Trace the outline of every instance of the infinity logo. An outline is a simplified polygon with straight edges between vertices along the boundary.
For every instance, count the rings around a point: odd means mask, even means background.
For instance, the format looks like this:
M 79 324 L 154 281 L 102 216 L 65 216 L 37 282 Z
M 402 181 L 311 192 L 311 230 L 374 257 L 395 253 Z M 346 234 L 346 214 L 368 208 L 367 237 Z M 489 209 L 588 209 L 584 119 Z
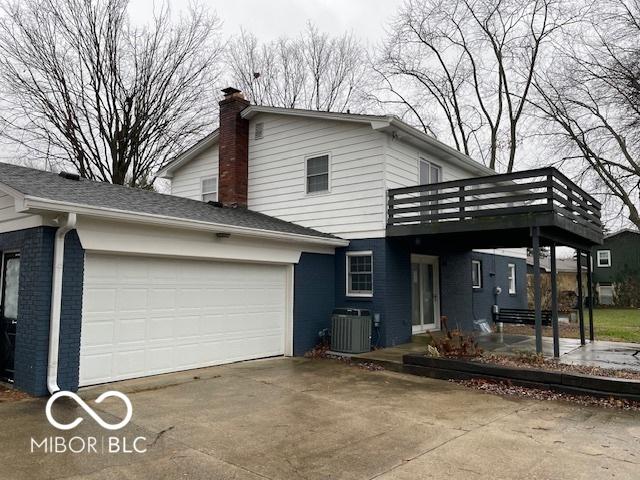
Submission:
M 59 398 L 64 397 L 68 397 L 72 399 L 83 409 L 102 427 L 108 430 L 117 430 L 122 428 L 128 424 L 131 419 L 133 411 L 131 402 L 126 395 L 117 391 L 108 391 L 100 395 L 94 402 L 100 404 L 106 399 L 112 397 L 120 398 L 124 403 L 127 409 L 127 413 L 124 419 L 120 422 L 116 424 L 111 424 L 106 422 L 75 393 L 67 391 L 60 391 L 52 395 L 48 401 L 46 407 L 46 415 L 48 420 L 51 425 L 60 430 L 70 430 L 78 426 L 84 419 L 80 417 L 76 418 L 73 422 L 66 424 L 61 424 L 54 419 L 51 411 L 53 403 Z

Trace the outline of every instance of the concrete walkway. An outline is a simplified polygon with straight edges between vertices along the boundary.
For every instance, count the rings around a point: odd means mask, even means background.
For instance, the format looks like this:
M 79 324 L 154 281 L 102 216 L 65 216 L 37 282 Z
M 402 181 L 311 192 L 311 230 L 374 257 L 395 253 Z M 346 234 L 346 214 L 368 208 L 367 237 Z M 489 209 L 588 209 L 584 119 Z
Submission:
M 561 338 L 560 343 L 560 362 L 568 364 L 579 364 L 611 369 L 627 369 L 640 371 L 640 344 L 603 341 L 597 341 L 581 346 L 578 339 Z M 416 335 L 413 342 L 358 355 L 353 357 L 359 361 L 366 361 L 378 363 L 391 370 L 400 371 L 403 354 L 425 352 L 429 337 Z M 535 353 L 535 337 L 524 335 L 492 333 L 478 336 L 478 345 L 486 352 L 492 352 L 504 354 L 513 354 L 525 352 Z M 543 351 L 545 356 L 549 357 L 553 356 L 553 341 L 551 337 L 543 337 Z
M 332 360 L 278 359 L 231 365 L 114 384 L 100 389 L 85 390 L 82 395 L 104 420 L 114 423 L 123 417 L 122 403 L 110 399 L 97 406 L 92 400 L 106 388 L 127 392 L 134 408 L 130 425 L 117 432 L 106 432 L 74 402 L 55 402 L 54 415 L 60 421 L 85 418 L 76 429 L 66 432 L 56 430 L 46 421 L 44 398 L 0 404 L 0 479 L 43 479 L 238 479 L 242 480 L 407 479 L 493 479 L 637 479 L 640 468 L 640 414 L 578 406 L 566 403 L 505 398 L 468 389 L 446 382 L 390 372 L 371 372 Z M 145 437 L 146 453 L 99 453 L 83 454 L 30 452 L 30 439 L 56 435 L 67 438 L 114 435 L 125 438 Z

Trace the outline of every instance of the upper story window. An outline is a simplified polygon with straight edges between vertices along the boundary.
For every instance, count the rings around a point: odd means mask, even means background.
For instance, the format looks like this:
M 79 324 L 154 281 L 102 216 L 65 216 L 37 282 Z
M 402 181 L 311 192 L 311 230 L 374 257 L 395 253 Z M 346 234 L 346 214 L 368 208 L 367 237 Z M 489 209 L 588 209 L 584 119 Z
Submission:
M 420 157 L 419 166 L 419 185 L 438 183 L 442 181 L 442 168 Z
M 472 260 L 472 285 L 474 289 L 478 289 L 482 288 L 482 262 L 479 260 Z
M 218 176 L 213 176 L 211 177 L 203 178 L 201 181 L 201 199 L 203 202 L 214 201 L 218 200 Z
M 516 265 L 514 264 L 508 264 L 508 276 L 509 294 L 514 295 L 516 294 Z
M 370 297 L 373 293 L 373 255 L 371 251 L 356 251 L 354 252 L 347 252 L 346 256 L 347 266 L 347 296 L 359 296 Z
M 254 139 L 257 140 L 262 139 L 264 134 L 264 124 L 263 122 L 259 122 L 255 124 L 255 126 Z
M 600 267 L 610 267 L 611 265 L 611 254 L 610 250 L 598 250 L 597 253 L 597 266 Z
M 329 191 L 329 154 L 323 155 L 306 158 L 306 193 L 320 193 Z

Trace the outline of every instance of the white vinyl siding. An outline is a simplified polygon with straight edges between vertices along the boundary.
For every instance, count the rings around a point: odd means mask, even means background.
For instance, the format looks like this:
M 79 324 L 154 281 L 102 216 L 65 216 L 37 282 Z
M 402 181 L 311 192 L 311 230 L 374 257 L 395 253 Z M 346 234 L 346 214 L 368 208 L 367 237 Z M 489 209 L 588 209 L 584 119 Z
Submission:
M 389 189 L 411 186 L 420 184 L 419 167 L 419 162 L 421 158 L 426 161 L 434 164 L 441 168 L 441 177 L 440 182 L 456 180 L 478 176 L 443 158 L 435 156 L 401 140 L 388 138 L 386 149 L 386 162 L 385 169 L 386 187 Z
M 43 219 L 41 216 L 22 213 L 17 213 L 15 209 L 15 200 L 12 196 L 0 192 L 0 232 L 4 232 L 29 228 L 43 225 L 44 223 Z
M 265 131 L 270 132 L 257 142 L 250 138 L 249 153 L 248 203 L 250 209 L 308 227 L 350 239 L 384 236 L 386 207 L 383 178 L 383 146 L 385 135 L 372 130 L 369 125 L 294 117 L 272 114 L 263 114 L 256 118 L 255 122 L 263 122 Z M 329 178 L 330 194 L 307 194 L 306 158 L 329 154 Z
M 171 181 L 171 194 L 196 200 L 202 200 L 202 180 L 206 178 L 210 178 L 218 175 L 218 144 L 215 145 L 198 155 L 198 156 L 176 171 Z

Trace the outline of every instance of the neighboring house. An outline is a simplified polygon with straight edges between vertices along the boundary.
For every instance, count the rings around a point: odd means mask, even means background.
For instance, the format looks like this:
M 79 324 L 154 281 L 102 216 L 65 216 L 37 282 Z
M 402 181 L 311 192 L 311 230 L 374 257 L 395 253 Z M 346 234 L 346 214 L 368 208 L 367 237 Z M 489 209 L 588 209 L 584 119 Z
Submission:
M 609 235 L 605 235 L 603 245 L 592 248 L 593 266 L 593 279 L 599 303 L 603 305 L 640 306 L 640 231 L 629 229 L 624 229 Z
M 559 306 L 561 310 L 573 309 L 576 305 L 578 289 L 577 274 L 577 262 L 575 258 L 558 258 L 556 262 L 557 276 L 557 285 Z M 541 258 L 541 280 L 543 299 L 543 307 L 549 310 L 551 297 L 551 277 L 550 258 L 547 256 Z M 534 301 L 533 284 L 533 258 L 528 255 L 527 262 L 528 303 L 531 308 Z M 586 293 L 587 284 L 587 274 L 585 270 L 583 273 L 583 285 Z
M 380 347 L 409 341 L 413 333 L 439 328 L 441 315 L 447 315 L 450 325 L 472 330 L 474 319 L 490 319 L 492 304 L 526 309 L 526 262 L 521 250 L 474 251 L 443 243 L 387 236 L 387 189 L 482 176 L 495 173 L 466 156 L 391 116 L 354 115 L 252 106 L 236 91 L 229 88 L 220 104 L 220 128 L 166 166 L 159 174 L 171 180 L 171 196 L 0 163 L 0 249 L 2 253 L 2 308 L 0 312 L 0 376 L 14 380 L 17 387 L 34 394 L 180 370 L 277 355 L 302 355 L 318 342 L 318 332 L 329 327 L 331 311 L 337 307 L 367 308 L 381 321 L 374 338 Z

